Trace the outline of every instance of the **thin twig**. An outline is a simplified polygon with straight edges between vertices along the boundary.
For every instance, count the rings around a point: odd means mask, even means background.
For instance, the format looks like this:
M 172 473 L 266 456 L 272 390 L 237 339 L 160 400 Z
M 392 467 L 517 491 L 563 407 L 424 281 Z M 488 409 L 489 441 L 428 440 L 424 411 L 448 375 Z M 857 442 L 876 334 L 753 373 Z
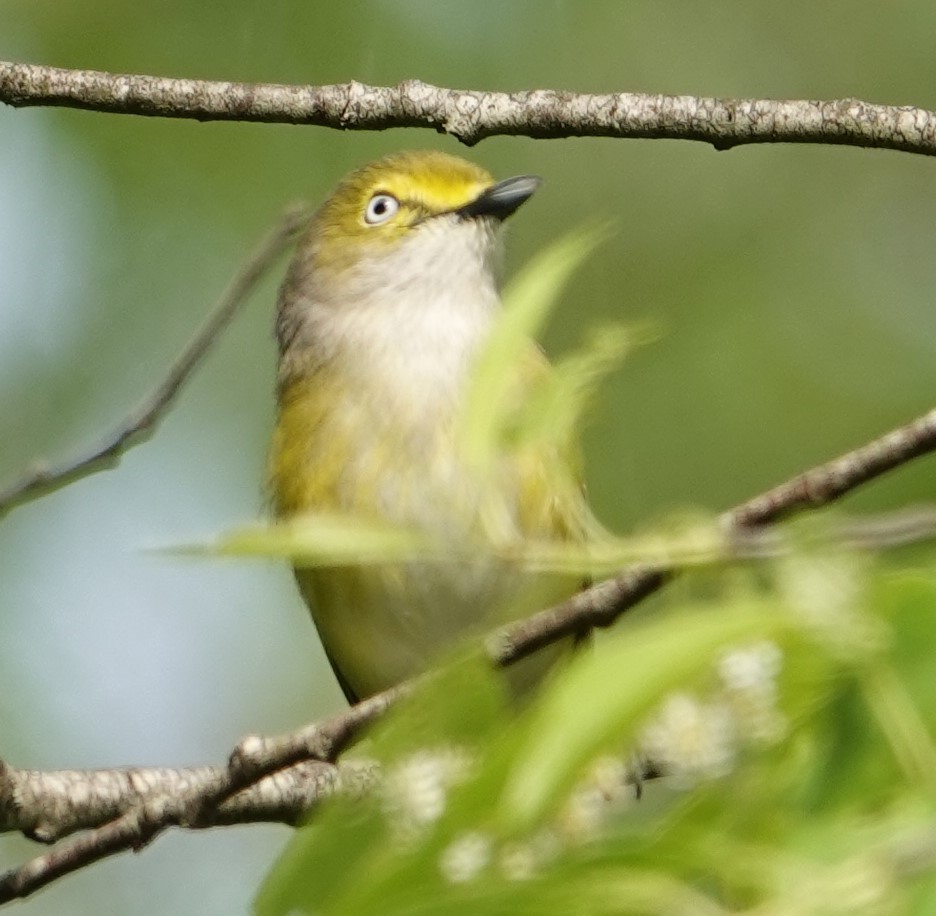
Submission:
M 720 519 L 727 532 L 774 523 L 795 513 L 828 505 L 868 482 L 916 458 L 936 450 L 936 412 L 935 408 L 913 421 L 831 461 L 816 467 L 724 513 Z M 508 665 L 561 638 L 577 635 L 592 628 L 610 626 L 627 610 L 661 588 L 674 574 L 673 569 L 660 565 L 638 564 L 575 595 L 566 601 L 505 628 L 490 639 L 489 650 L 495 663 L 502 666 Z
M 729 541 L 723 554 L 713 553 L 712 561 L 761 560 L 785 557 L 802 550 L 811 544 L 825 545 L 850 552 L 881 552 L 909 545 L 919 544 L 936 539 L 936 505 L 925 504 L 863 517 L 837 517 L 809 533 L 809 542 L 801 534 L 791 538 L 789 530 L 773 526 L 737 527 L 731 532 Z
M 53 467 L 37 466 L 0 492 L 0 519 L 16 507 L 52 492 L 99 471 L 115 467 L 125 452 L 150 438 L 180 390 L 200 363 L 220 333 L 244 303 L 265 273 L 288 246 L 310 216 L 307 207 L 293 206 L 288 209 L 279 222 L 263 239 L 237 274 L 201 327 L 185 347 L 160 383 L 100 444 Z
M 812 100 L 731 99 L 632 93 L 588 94 L 542 89 L 505 93 L 442 88 L 412 79 L 393 87 L 370 86 L 356 81 L 338 85 L 308 86 L 195 80 L 77 70 L 0 61 L 0 101 L 12 106 L 58 106 L 106 112 L 160 117 L 319 125 L 338 129 L 379 130 L 396 127 L 420 127 L 445 132 L 470 145 L 493 135 L 517 135 L 541 138 L 584 136 L 681 139 L 708 142 L 719 150 L 750 143 L 781 142 L 837 144 L 898 150 L 936 156 L 936 113 L 914 107 L 877 105 L 855 99 Z
M 886 472 L 907 463 L 911 459 L 928 453 L 936 449 L 936 408 L 911 422 L 826 464 L 808 471 L 736 507 L 724 516 L 725 524 L 735 527 L 750 527 L 775 522 L 804 509 L 826 505 Z

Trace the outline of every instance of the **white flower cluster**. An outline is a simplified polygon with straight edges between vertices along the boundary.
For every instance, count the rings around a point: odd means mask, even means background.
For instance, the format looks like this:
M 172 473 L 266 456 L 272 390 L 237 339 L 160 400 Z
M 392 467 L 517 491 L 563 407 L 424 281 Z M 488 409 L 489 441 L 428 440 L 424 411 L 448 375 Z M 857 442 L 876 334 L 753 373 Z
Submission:
M 717 663 L 719 686 L 705 699 L 687 692 L 676 693 L 667 698 L 643 730 L 639 742 L 641 753 L 657 765 L 676 786 L 689 787 L 699 782 L 725 776 L 732 770 L 740 750 L 744 745 L 772 743 L 783 737 L 787 722 L 778 707 L 778 678 L 782 663 L 782 652 L 775 643 L 766 641 L 726 653 Z
M 640 750 L 663 771 L 673 784 L 687 788 L 702 780 L 717 778 L 729 774 L 735 761 L 737 741 L 735 725 L 727 705 L 719 701 L 705 702 L 690 693 L 678 692 L 667 698 L 657 713 L 643 729 L 639 742 Z
M 557 856 L 561 848 L 561 841 L 553 830 L 541 830 L 530 839 L 509 841 L 498 846 L 491 835 L 478 829 L 461 833 L 450 842 L 440 854 L 439 869 L 444 878 L 454 884 L 467 882 L 476 879 L 490 866 L 495 866 L 502 877 L 510 881 L 524 881 L 532 879 L 542 867 Z
M 767 640 L 725 652 L 716 663 L 717 682 L 704 696 L 681 690 L 667 697 L 640 733 L 638 757 L 608 754 L 597 759 L 570 794 L 552 825 L 525 839 L 500 843 L 492 833 L 479 829 L 466 830 L 451 840 L 441 852 L 437 866 L 445 879 L 454 884 L 472 881 L 494 869 L 506 880 L 529 880 L 564 849 L 595 839 L 615 815 L 635 801 L 646 761 L 651 761 L 673 785 L 685 788 L 729 774 L 744 747 L 774 743 L 786 735 L 787 722 L 779 707 L 779 679 L 784 657 L 779 645 Z M 470 759 L 460 750 L 444 749 L 415 753 L 392 769 L 385 784 L 385 808 L 400 836 L 411 837 L 442 816 L 449 788 L 469 775 Z
M 786 598 L 814 624 L 822 626 L 840 626 L 848 620 L 860 599 L 860 579 L 856 558 L 849 556 L 835 556 L 821 553 L 814 554 L 795 553 L 778 566 L 779 583 Z
M 492 836 L 479 830 L 465 831 L 451 841 L 440 856 L 439 867 L 443 876 L 452 883 L 463 883 L 477 878 L 490 866 L 495 867 L 502 877 L 510 881 L 530 880 L 565 848 L 592 840 L 611 816 L 625 805 L 632 803 L 636 796 L 633 767 L 620 757 L 610 755 L 598 758 L 570 795 L 551 826 L 540 830 L 527 839 L 513 840 L 498 845 Z
M 382 808 L 396 840 L 405 845 L 419 840 L 444 814 L 451 788 L 468 779 L 472 770 L 472 758 L 466 750 L 455 747 L 443 747 L 417 751 L 388 769 L 382 784 Z M 543 832 L 530 841 L 505 843 L 498 848 L 493 837 L 482 830 L 475 829 L 462 832 L 449 842 L 440 855 L 438 864 L 441 874 L 452 884 L 464 883 L 475 879 L 489 866 L 496 863 L 502 875 L 509 880 L 528 880 L 546 860 L 554 856 L 558 845 L 550 833 Z
M 725 653 L 717 664 L 723 695 L 732 712 L 740 736 L 747 742 L 764 745 L 775 743 L 783 738 L 787 730 L 787 720 L 779 708 L 778 682 L 783 660 L 782 652 L 776 644 L 766 640 L 751 646 Z

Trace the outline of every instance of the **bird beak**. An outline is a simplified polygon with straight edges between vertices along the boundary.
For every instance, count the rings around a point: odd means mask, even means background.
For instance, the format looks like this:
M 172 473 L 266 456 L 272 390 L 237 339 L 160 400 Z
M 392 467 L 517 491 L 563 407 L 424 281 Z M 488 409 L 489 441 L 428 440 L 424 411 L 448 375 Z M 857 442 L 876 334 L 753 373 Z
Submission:
M 525 201 L 529 199 L 542 182 L 542 179 L 536 176 L 527 175 L 509 178 L 490 186 L 471 202 L 453 212 L 464 218 L 473 218 L 485 216 L 491 216 L 499 220 L 504 220 L 515 212 Z

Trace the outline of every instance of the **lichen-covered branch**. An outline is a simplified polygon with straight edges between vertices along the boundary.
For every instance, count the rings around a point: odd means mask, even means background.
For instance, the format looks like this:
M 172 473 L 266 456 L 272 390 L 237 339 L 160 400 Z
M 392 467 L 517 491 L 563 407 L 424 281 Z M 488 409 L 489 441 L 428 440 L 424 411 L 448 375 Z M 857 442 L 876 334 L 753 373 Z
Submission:
M 373 766 L 356 762 L 333 764 L 350 739 L 413 687 L 408 683 L 361 702 L 326 721 L 280 737 L 248 737 L 235 749 L 226 768 L 206 767 L 173 770 L 139 768 L 108 771 L 62 771 L 46 774 L 29 771 L 18 771 L 0 764 L 0 830 L 21 830 L 36 839 L 51 841 L 85 827 L 89 831 L 67 839 L 53 849 L 0 876 L 0 904 L 29 895 L 54 880 L 122 850 L 142 848 L 171 826 L 197 828 L 264 819 L 296 823 L 321 799 L 338 791 L 361 792 L 374 780 Z
M 586 94 L 550 89 L 536 89 L 509 93 L 437 87 L 412 78 L 396 86 L 372 86 L 354 81 L 339 85 L 306 86 L 185 79 L 76 70 L 0 61 L 0 101 L 12 106 L 60 106 L 105 112 L 160 117 L 318 125 L 337 129 L 378 130 L 396 127 L 429 128 L 449 134 L 470 145 L 493 135 L 516 135 L 538 138 L 577 137 L 665 138 L 703 141 L 721 150 L 744 144 L 786 142 L 852 145 L 936 155 L 936 113 L 915 107 L 879 105 L 854 99 L 816 100 L 737 99 L 633 93 Z
M 204 799 L 230 789 L 229 768 L 212 766 L 174 768 L 142 767 L 89 770 L 43 771 L 13 768 L 0 760 L 0 832 L 19 832 L 39 842 L 53 843 L 77 831 L 95 829 L 156 798 L 174 799 L 177 805 L 177 821 L 193 829 L 252 822 L 280 822 L 295 825 L 312 810 L 319 801 L 337 791 L 358 791 L 370 781 L 372 768 L 355 762 L 335 765 L 312 759 L 279 769 L 235 792 L 218 805 L 204 806 Z
M 193 829 L 275 820 L 296 826 L 321 801 L 337 793 L 361 794 L 373 785 L 377 772 L 374 764 L 360 760 L 335 765 L 311 759 L 273 772 L 218 804 L 206 806 L 204 802 L 230 786 L 232 770 L 224 767 L 156 768 L 44 772 L 14 769 L 0 762 L 0 831 L 19 831 L 36 840 L 51 843 L 77 831 L 87 830 L 0 877 L 0 904 L 29 895 L 54 880 L 118 851 L 141 848 L 173 824 Z

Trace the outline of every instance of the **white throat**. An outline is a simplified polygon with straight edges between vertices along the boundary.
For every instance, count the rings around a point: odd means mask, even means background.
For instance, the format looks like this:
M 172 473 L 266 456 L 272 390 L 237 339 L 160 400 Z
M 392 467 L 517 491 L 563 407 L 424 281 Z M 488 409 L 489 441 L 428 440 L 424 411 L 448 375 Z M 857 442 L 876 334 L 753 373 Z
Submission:
M 495 280 L 496 241 L 493 227 L 485 221 L 451 219 L 428 220 L 395 248 L 374 261 L 363 262 L 349 279 L 353 294 L 343 302 L 313 309 L 314 335 L 376 398 L 394 400 L 424 413 L 457 406 L 467 370 L 496 317 L 500 302 Z

